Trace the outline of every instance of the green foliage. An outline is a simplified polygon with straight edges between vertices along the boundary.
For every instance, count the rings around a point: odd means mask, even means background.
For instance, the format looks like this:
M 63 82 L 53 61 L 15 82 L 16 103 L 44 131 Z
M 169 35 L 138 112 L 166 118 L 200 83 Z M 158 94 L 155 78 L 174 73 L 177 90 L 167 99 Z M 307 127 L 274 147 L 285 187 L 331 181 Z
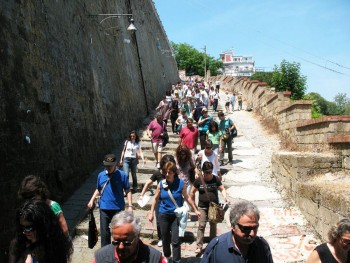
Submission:
M 325 115 L 350 115 L 350 101 L 346 96 L 346 94 L 342 93 L 337 94 L 332 102 L 328 101 L 321 96 L 320 94 L 312 92 L 305 95 L 304 95 L 302 99 L 307 100 L 311 100 L 313 101 L 312 110 L 312 114 L 313 118 L 316 118 Z
M 321 106 L 319 104 L 320 98 L 324 99 L 318 94 L 316 93 L 308 93 L 310 94 L 305 94 L 302 99 L 305 100 L 309 100 L 313 102 L 311 110 L 312 118 L 318 118 L 324 115 L 322 113 L 321 110 Z
M 200 52 L 193 47 L 188 44 L 184 43 L 177 44 L 173 42 L 171 42 L 174 52 L 176 61 L 179 69 L 181 70 L 185 69 L 187 76 L 196 75 L 204 76 L 204 67 L 206 63 L 206 69 L 210 71 L 212 76 L 217 76 L 220 72 L 220 70 L 223 66 L 221 59 L 215 59 L 212 57 L 207 55 L 202 52 Z M 206 61 L 205 63 L 204 56 L 206 56 Z
M 258 80 L 262 82 L 267 82 L 269 86 L 270 84 L 271 86 L 272 75 L 273 77 L 273 72 L 257 72 L 253 74 L 250 78 L 252 80 Z
M 300 63 L 293 62 L 293 63 L 288 62 L 285 60 L 283 60 L 280 65 L 280 68 L 275 65 L 271 81 L 271 86 L 275 87 L 277 91 L 287 91 L 287 90 L 292 92 L 291 98 L 297 100 L 302 98 L 305 93 L 306 87 L 306 77 L 301 75 L 300 70 Z
M 350 115 L 350 100 L 345 93 L 338 93 L 334 98 L 334 102 L 328 102 L 328 107 L 329 115 Z

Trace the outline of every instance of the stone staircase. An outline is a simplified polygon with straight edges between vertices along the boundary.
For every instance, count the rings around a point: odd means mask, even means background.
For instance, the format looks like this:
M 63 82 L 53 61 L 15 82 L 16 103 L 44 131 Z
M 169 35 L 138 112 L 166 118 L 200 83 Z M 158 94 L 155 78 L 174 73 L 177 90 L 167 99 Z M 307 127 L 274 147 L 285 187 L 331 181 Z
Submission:
M 157 185 L 155 181 L 145 194 L 151 197 L 150 201 L 142 208 L 138 205 L 137 200 L 139 199 L 139 195 L 143 187 L 153 173 L 157 171 L 154 155 L 151 148 L 151 142 L 147 135 L 146 130 L 147 126 L 151 119 L 147 119 L 144 123 L 144 129 L 139 129 L 138 134 L 140 137 L 143 154 L 146 161 L 145 165 L 143 165 L 142 160 L 138 165 L 137 173 L 138 183 L 138 190 L 134 193 L 132 195 L 134 209 L 134 213 L 141 219 L 142 225 L 141 238 L 157 239 L 156 222 L 150 223 L 148 220 L 148 212 L 150 211 L 151 205 Z M 197 217 L 195 214 L 190 212 L 189 219 L 187 226 L 185 235 L 182 242 L 191 242 L 195 241 L 198 225 Z M 170 154 L 174 155 L 178 144 L 179 135 L 172 133 L 171 124 L 170 120 L 168 120 L 167 128 L 169 136 L 169 142 L 163 150 L 163 154 Z M 88 220 L 84 219 L 81 223 L 76 226 L 75 233 L 77 235 L 87 235 L 88 224 Z M 225 221 L 223 223 L 219 223 L 217 228 L 218 230 L 218 235 L 223 233 L 229 231 L 230 227 Z M 94 213 L 98 230 L 99 228 L 99 210 L 95 207 Z M 215 120 L 218 115 L 209 108 L 209 113 Z M 224 165 L 221 170 L 222 174 L 227 173 L 228 169 L 227 170 Z M 209 224 L 206 229 L 205 236 L 209 236 Z M 129 179 L 132 184 L 132 179 L 130 175 Z M 197 191 L 196 202 L 197 204 L 198 193 Z M 221 109 L 219 104 L 218 110 Z M 219 198 L 221 198 L 221 194 L 219 194 Z M 225 214 L 228 218 L 228 213 Z M 200 149 L 199 145 L 197 149 Z M 227 156 L 225 156 L 226 160 Z

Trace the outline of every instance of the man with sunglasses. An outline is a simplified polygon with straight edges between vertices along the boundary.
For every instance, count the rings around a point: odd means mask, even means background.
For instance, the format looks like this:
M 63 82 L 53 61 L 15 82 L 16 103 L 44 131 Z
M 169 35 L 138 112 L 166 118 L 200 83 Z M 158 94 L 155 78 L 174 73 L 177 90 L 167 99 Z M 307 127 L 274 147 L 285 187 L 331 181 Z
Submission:
M 126 211 L 122 211 L 113 217 L 110 226 L 112 238 L 111 244 L 101 248 L 95 252 L 95 257 L 92 263 L 105 263 L 109 262 L 130 263 L 138 262 L 161 263 L 167 263 L 166 258 L 162 256 L 161 252 L 152 247 L 145 244 L 140 240 L 141 224 L 140 219 L 136 217 L 131 213 Z
M 260 213 L 257 207 L 252 203 L 246 200 L 242 200 L 234 204 L 231 209 L 230 214 L 231 231 L 220 236 L 212 240 L 207 246 L 201 262 L 204 263 L 208 262 L 213 263 L 225 263 L 229 262 L 233 263 L 237 262 L 262 263 L 274 263 L 269 245 L 265 239 L 257 236 L 257 233 L 259 226 Z

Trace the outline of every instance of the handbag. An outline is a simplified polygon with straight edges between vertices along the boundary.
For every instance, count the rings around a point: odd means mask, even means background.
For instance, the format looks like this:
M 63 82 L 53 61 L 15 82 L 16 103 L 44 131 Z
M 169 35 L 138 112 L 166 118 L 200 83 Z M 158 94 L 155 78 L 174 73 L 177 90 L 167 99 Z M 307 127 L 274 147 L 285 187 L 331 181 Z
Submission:
M 234 138 L 237 137 L 238 133 L 237 129 L 236 128 L 235 126 L 231 132 L 231 136 Z
M 88 234 L 88 248 L 92 249 L 96 244 L 98 240 L 98 232 L 94 215 L 93 216 L 93 211 L 91 208 L 89 211 L 89 217 Z
M 203 176 L 200 176 L 203 187 L 206 195 L 209 201 L 208 218 L 209 222 L 212 223 L 221 223 L 224 219 L 225 210 L 224 210 L 222 206 L 219 205 L 214 202 L 210 201 L 209 195 L 208 193 L 206 184 L 203 178 Z

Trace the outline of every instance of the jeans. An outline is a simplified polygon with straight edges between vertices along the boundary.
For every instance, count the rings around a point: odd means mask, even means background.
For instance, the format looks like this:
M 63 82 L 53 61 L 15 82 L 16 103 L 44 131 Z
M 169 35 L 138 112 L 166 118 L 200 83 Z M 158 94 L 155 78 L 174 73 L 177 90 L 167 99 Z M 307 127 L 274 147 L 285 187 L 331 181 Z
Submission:
M 174 215 L 159 213 L 159 222 L 161 230 L 162 235 L 163 251 L 165 257 L 169 257 L 171 256 L 171 252 L 170 243 L 172 246 L 173 258 L 173 262 L 177 262 L 176 263 L 180 262 L 181 258 L 181 244 L 179 234 L 179 219 Z
M 199 218 L 198 226 L 196 244 L 197 242 L 197 248 L 202 248 L 203 246 L 203 242 L 206 225 L 206 223 L 208 219 L 208 208 L 202 208 L 200 207 L 198 208 L 201 214 L 201 218 Z M 216 236 L 217 224 L 209 222 L 210 226 L 210 239 L 212 239 Z
M 220 155 L 220 161 L 223 161 L 224 159 L 224 155 L 226 146 L 227 146 L 228 152 L 228 158 L 231 163 L 233 161 L 232 150 L 232 141 L 233 139 L 231 135 L 230 136 L 228 140 L 222 140 L 222 153 Z
M 242 110 L 242 101 L 238 101 L 238 109 L 239 111 Z
M 129 170 L 131 170 L 132 177 L 133 183 L 133 189 L 135 190 L 137 187 L 137 178 L 136 174 L 137 162 L 137 158 L 135 158 L 125 157 L 123 163 L 123 169 L 126 174 L 128 177 L 129 179 Z
M 214 99 L 213 106 L 213 111 L 216 112 L 218 104 L 218 99 Z
M 119 212 L 121 211 L 117 210 L 108 210 L 100 209 L 100 229 L 101 243 L 101 247 L 111 244 L 111 232 L 109 226 L 113 216 Z

